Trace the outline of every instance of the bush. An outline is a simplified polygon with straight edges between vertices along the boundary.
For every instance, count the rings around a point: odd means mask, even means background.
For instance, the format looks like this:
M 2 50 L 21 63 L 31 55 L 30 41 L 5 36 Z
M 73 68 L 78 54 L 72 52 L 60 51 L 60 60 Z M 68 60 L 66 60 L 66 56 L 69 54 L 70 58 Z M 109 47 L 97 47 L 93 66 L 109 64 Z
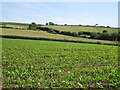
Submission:
M 48 25 L 48 23 L 45 24 Z
M 37 28 L 37 26 L 35 22 L 33 22 L 29 25 L 28 29 L 32 30 L 36 30 Z
M 110 28 L 110 26 L 106 26 L 106 28 Z
M 49 21 L 49 25 L 54 25 L 54 23 L 50 22 Z
M 88 35 L 90 35 L 90 32 L 83 32 L 83 34 Z
M 65 33 L 70 36 L 72 34 L 70 33 L 72 32 L 68 31 Z
M 110 40 L 110 34 L 106 33 L 102 33 L 101 35 L 100 33 L 99 39 L 106 40 Z
M 119 40 L 120 36 L 119 38 L 120 34 L 116 33 L 112 33 L 110 37 L 110 40 L 115 41 L 115 40 Z
M 75 36 L 75 37 L 79 35 L 75 32 L 73 32 L 72 31 L 71 36 Z
M 107 33 L 107 30 L 103 30 L 103 33 Z
M 63 25 L 66 26 L 67 26 L 67 24 Z
M 100 35 L 100 33 L 96 33 L 99 35 Z
M 92 32 L 91 34 L 90 32 L 90 37 L 91 39 L 95 39 L 99 37 L 99 36 L 96 32 Z
M 55 32 L 59 34 L 60 32 L 61 31 L 57 30 L 54 29 Z
M 60 34 L 64 34 L 64 36 L 66 32 L 65 31 L 61 31 Z
M 97 44 L 103 44 L 101 42 L 97 42 Z
M 82 35 L 83 33 L 83 31 L 81 31 L 77 33 L 79 34 L 77 35 Z

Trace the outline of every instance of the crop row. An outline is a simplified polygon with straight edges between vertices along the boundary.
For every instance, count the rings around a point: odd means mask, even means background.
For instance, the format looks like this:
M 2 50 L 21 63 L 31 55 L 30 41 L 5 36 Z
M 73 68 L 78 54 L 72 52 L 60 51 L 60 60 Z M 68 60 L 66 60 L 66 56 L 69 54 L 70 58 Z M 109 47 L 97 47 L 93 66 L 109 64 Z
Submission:
M 3 42 L 2 61 L 2 69 L 3 88 L 15 88 L 19 87 L 26 88 L 24 87 L 45 88 L 55 88 L 53 87 L 62 88 L 89 88 L 87 87 L 98 88 L 111 87 L 116 88 L 120 87 L 120 77 L 118 69 L 118 48 L 117 46 L 97 45 L 87 44 L 71 43 L 61 42 L 45 41 L 29 40 L 11 39 L 7 39 L 3 38 Z

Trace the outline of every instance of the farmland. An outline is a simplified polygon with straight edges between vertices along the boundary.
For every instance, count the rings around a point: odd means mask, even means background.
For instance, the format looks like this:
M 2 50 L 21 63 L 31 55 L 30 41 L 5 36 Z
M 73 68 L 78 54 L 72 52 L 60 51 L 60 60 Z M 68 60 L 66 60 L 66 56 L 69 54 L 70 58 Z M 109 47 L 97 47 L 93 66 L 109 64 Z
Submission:
M 63 40 L 67 40 L 78 41 L 87 42 L 91 42 L 95 43 L 99 42 L 103 44 L 105 43 L 106 44 L 118 44 L 118 42 L 114 41 L 100 40 L 91 39 L 79 37 L 74 37 L 63 35 L 58 34 L 54 34 L 48 33 L 44 31 L 38 31 L 28 30 L 24 30 L 10 29 L 2 28 L 2 35 L 4 35 L 11 36 L 9 35 L 19 36 L 34 37 L 38 37 L 45 38 L 54 39 L 61 40 L 59 39 Z
M 115 88 L 120 87 L 120 77 L 118 69 L 118 47 L 116 46 L 104 45 L 91 44 L 73 43 L 66 42 L 46 41 L 30 40 L 14 39 L 10 39 L 2 38 L 2 75 L 3 83 L 2 81 L 3 88 L 21 87 L 26 88 L 24 87 L 51 88 L 81 88 L 86 88 L 90 87 L 95 88 L 106 88 L 110 87 Z
M 78 32 L 81 31 L 93 32 L 97 32 L 102 33 L 104 29 L 105 30 L 109 32 L 108 33 L 118 32 L 118 29 L 114 28 L 110 28 L 100 27 L 95 26 L 97 27 L 82 26 L 56 26 L 52 25 L 54 26 L 50 25 L 52 26 L 42 26 L 45 27 L 52 28 L 57 30 L 64 31 Z
M 86 31 L 93 32 L 97 32 L 101 33 L 103 30 L 107 30 L 108 32 L 109 33 L 118 32 L 118 29 L 116 28 L 111 28 L 99 27 L 95 26 L 97 27 L 83 26 L 66 26 L 62 25 L 64 26 L 61 26 L 57 25 L 59 26 L 51 25 L 50 26 L 48 25 L 49 26 L 45 25 L 41 27 L 46 27 L 51 28 L 62 31 L 69 31 L 73 32 Z M 22 28 L 27 29 L 29 25 L 28 23 L 28 25 L 26 24 L 27 25 L 21 24 L 17 24 L 17 25 L 14 23 L 10 24 L 12 23 L 5 23 L 7 22 L 4 23 L 6 27 L 11 27 L 18 28 Z
M 4 24 L 0 26 L 3 26 L 2 31 L 2 36 L 7 36 L 7 38 L 2 38 L 2 88 L 57 88 L 113 88 L 115 89 L 120 87 L 120 78 L 118 64 L 118 46 L 112 46 L 118 44 L 120 44 L 116 41 L 102 40 L 79 37 L 69 36 L 70 35 L 65 35 L 58 33 L 50 33 L 46 31 L 38 29 L 34 30 L 30 29 L 28 29 L 29 25 L 28 24 L 10 23 L 4 23 Z M 77 26 L 56 26 L 54 25 L 48 26 L 43 25 L 39 27 L 46 27 L 54 29 L 61 31 L 79 32 L 79 31 L 103 33 L 103 30 L 107 30 L 107 33 L 112 33 L 117 32 L 117 29 L 100 27 Z M 8 37 L 17 37 L 17 39 L 11 39 Z M 33 40 L 28 40 L 25 38 L 30 38 Z M 71 43 L 73 42 L 83 42 L 81 43 Z M 68 41 L 66 42 L 57 42 L 59 41 Z M 18 39 L 18 37 L 20 37 L 23 39 Z M 43 38 L 41 39 L 34 39 L 36 38 Z M 46 40 L 53 40 L 51 41 L 44 41 Z M 87 44 L 89 43 L 95 43 L 93 44 Z M 108 45 L 103 45 L 105 44 L 110 44 Z

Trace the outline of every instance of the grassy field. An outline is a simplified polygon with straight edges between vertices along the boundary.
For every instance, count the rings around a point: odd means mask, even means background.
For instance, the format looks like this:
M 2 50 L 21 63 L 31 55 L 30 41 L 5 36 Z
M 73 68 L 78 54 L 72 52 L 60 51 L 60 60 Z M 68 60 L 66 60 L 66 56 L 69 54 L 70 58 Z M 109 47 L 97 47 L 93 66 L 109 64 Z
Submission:
M 95 88 L 105 88 L 111 87 L 113 88 L 120 87 L 120 77 L 118 69 L 118 60 L 117 62 L 118 54 L 118 48 L 117 46 L 97 45 L 90 44 L 70 43 L 63 42 L 47 41 L 28 40 L 16 39 L 7 39 L 3 38 L 2 41 L 2 71 L 3 88 L 11 88 L 15 87 L 15 88 L 19 87 L 26 88 L 24 87 L 51 88 L 55 87 L 62 88 L 86 88 L 90 87 Z
M 42 26 L 45 27 L 52 28 L 57 30 L 64 31 L 78 32 L 81 31 L 93 32 L 97 32 L 102 33 L 104 29 L 105 30 L 109 32 L 108 33 L 118 32 L 118 29 L 110 28 L 98 27 L 94 27 L 80 26 Z
M 38 31 L 28 30 L 24 30 L 10 29 L 3 28 L 2 31 L 2 35 L 11 35 L 20 36 L 35 37 L 49 38 L 54 39 L 61 39 L 65 40 L 63 39 L 70 40 L 78 41 L 89 42 L 97 42 L 111 44 L 115 44 L 119 43 L 115 41 L 99 40 L 91 39 L 79 37 L 65 36 L 67 35 L 54 34 L 48 33 L 44 31 Z
M 96 27 L 92 27 L 82 26 L 56 26 L 52 25 L 54 26 L 50 25 L 52 26 L 43 26 L 41 27 L 46 27 L 51 28 L 62 31 L 66 31 L 77 32 L 81 31 L 94 32 L 98 32 L 102 33 L 104 31 L 102 30 L 107 30 L 108 32 L 109 33 L 118 32 L 118 29 L 112 28 Z M 27 29 L 29 25 L 16 24 L 18 25 L 14 24 L 6 23 L 5 26 L 8 27 L 21 28 Z
M 11 24 L 13 25 L 9 24 L 4 25 L 7 27 L 8 27 L 21 28 L 27 29 L 28 27 L 28 25 L 17 25 Z
M 2 26 L 9 27 L 19 28 L 23 28 L 27 29 L 29 25 L 28 24 L 20 23 L 11 23 L 5 22 L 3 23 L 4 25 Z M 0 24 L 1 26 L 1 22 Z

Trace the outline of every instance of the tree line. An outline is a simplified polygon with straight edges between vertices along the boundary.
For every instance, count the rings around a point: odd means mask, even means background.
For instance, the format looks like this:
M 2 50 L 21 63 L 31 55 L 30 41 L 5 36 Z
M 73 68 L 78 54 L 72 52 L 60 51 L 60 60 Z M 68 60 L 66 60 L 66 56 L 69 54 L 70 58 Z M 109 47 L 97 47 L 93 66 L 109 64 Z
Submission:
M 104 29 L 102 33 L 91 32 L 81 31 L 77 33 L 77 32 L 64 31 L 60 31 L 55 29 L 44 27 L 40 27 L 42 26 L 35 24 L 37 23 L 32 22 L 29 26 L 28 29 L 31 30 L 39 30 L 37 31 L 41 30 L 46 31 L 50 33 L 56 34 L 60 34 L 65 35 L 77 37 L 81 37 L 81 35 L 89 35 L 90 37 L 90 39 L 96 39 L 105 40 L 116 41 L 120 41 L 120 32 L 118 33 L 119 32 L 109 33 L 105 30 Z M 52 24 L 50 21 L 49 24 Z

